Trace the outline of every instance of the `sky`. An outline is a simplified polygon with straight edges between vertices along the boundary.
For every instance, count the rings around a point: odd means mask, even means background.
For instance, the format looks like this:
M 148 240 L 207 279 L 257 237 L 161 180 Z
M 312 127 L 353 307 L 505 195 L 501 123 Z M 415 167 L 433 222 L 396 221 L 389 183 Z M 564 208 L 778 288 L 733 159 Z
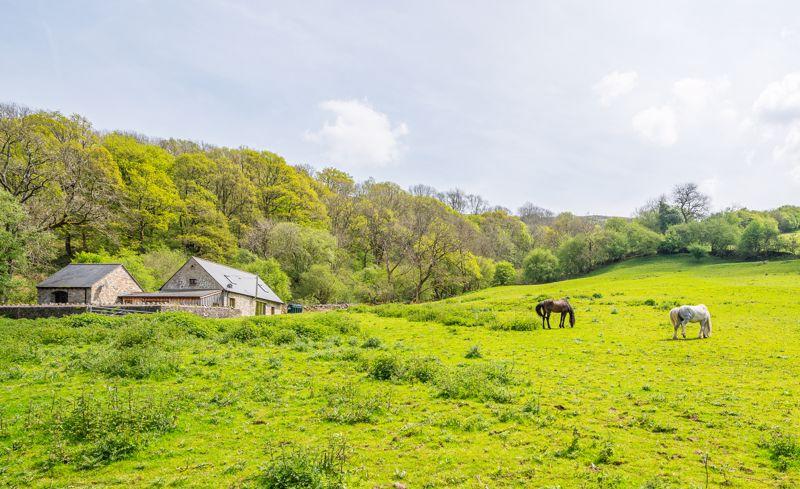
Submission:
M 216 145 L 274 151 L 293 164 L 341 168 L 358 179 L 391 180 L 405 187 L 422 182 L 442 190 L 458 187 L 513 210 L 527 201 L 556 211 L 627 216 L 649 200 L 684 182 L 695 182 L 712 197 L 716 210 L 736 204 L 759 210 L 800 201 L 800 2 L 676 1 L 526 1 L 280 2 L 224 0 L 100 1 L 0 1 L 3 27 L 0 31 L 0 100 L 34 108 L 81 114 L 92 121 L 96 129 L 133 131 L 151 136 L 184 138 Z

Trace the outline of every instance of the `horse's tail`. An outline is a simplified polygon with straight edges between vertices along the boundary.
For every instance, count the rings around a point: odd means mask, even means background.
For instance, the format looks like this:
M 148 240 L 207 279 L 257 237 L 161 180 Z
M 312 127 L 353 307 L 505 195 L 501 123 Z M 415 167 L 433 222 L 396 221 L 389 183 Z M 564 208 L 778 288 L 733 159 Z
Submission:
M 680 321 L 679 314 L 679 308 L 673 308 L 670 312 L 670 319 L 674 327 L 677 327 Z
M 570 326 L 573 327 L 574 327 L 575 323 L 575 315 L 573 307 L 570 304 L 569 306 L 568 312 L 569 314 Z
M 545 317 L 544 310 L 544 302 L 539 302 L 535 307 L 535 311 L 538 316 L 543 318 Z

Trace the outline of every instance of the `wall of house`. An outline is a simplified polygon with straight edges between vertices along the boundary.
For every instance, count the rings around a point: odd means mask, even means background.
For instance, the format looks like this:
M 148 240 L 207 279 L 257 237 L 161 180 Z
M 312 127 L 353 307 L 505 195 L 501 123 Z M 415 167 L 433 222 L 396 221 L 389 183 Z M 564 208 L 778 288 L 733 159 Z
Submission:
M 256 312 L 256 300 L 251 297 L 231 292 L 226 292 L 225 306 L 230 307 L 230 298 L 235 299 L 235 308 L 240 310 L 243 316 L 254 316 Z M 270 307 L 275 307 L 275 315 L 283 313 L 282 304 L 265 301 L 261 301 L 266 303 L 266 315 L 270 315 Z
M 195 260 L 188 260 L 164 285 L 161 290 L 192 290 L 219 289 L 220 285 L 200 266 L 193 261 Z M 196 283 L 190 286 L 190 279 L 195 279 Z
M 91 294 L 86 291 L 90 289 L 82 288 L 37 288 L 38 302 L 40 304 L 49 304 L 54 303 L 53 293 L 57 291 L 63 291 L 67 292 L 68 300 L 67 298 L 67 303 L 72 304 L 82 304 L 87 303 L 87 298 L 91 299 Z
M 98 305 L 105 305 L 117 303 L 120 295 L 128 293 L 142 292 L 142 290 L 129 274 L 120 266 L 92 286 L 91 297 L 91 303 Z

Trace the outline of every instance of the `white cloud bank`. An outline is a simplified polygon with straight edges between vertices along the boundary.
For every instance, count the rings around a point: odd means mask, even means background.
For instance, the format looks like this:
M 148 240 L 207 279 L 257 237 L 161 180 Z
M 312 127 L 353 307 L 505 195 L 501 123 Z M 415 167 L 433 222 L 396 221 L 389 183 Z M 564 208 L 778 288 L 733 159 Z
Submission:
M 678 129 L 677 118 L 674 110 L 669 106 L 662 106 L 660 107 L 651 107 L 643 110 L 634 115 L 632 119 L 632 125 L 635 131 L 646 141 L 662 146 L 671 146 L 678 140 Z
M 787 123 L 800 118 L 800 72 L 796 72 L 788 74 L 781 80 L 770 83 L 762 92 L 757 99 L 753 107 L 755 112 L 759 117 L 768 122 L 779 123 Z
M 402 151 L 401 138 L 409 133 L 405 122 L 393 126 L 387 115 L 376 110 L 365 102 L 357 100 L 327 100 L 318 105 L 323 110 L 333 113 L 336 118 L 332 121 L 326 121 L 318 132 L 306 133 L 306 139 L 319 144 L 325 148 L 325 155 L 331 163 L 345 167 L 381 167 L 386 166 L 398 160 Z
M 627 71 L 623 72 L 615 71 L 606 75 L 593 86 L 593 90 L 600 98 L 600 103 L 604 106 L 610 106 L 613 100 L 634 90 L 638 84 L 638 73 L 635 71 Z

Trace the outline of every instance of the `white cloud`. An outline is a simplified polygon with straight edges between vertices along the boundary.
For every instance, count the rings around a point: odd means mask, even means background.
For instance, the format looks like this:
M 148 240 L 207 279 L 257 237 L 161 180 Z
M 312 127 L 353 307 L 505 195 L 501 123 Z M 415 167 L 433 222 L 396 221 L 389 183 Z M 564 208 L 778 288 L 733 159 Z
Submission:
M 678 141 L 678 134 L 677 119 L 674 110 L 669 106 L 663 106 L 661 107 L 651 107 L 641 111 L 634 115 L 632 122 L 633 127 L 640 135 L 644 139 L 649 142 L 662 146 L 669 146 Z
M 800 122 L 792 125 L 789 129 L 784 140 L 783 144 L 776 146 L 773 150 L 773 157 L 777 160 L 784 161 L 792 166 L 791 175 L 800 182 Z
M 325 122 L 319 131 L 306 134 L 306 138 L 325 147 L 325 155 L 331 163 L 349 167 L 380 167 L 388 165 L 398 160 L 402 150 L 400 139 L 408 133 L 407 127 L 403 122 L 393 126 L 387 115 L 376 110 L 365 102 L 357 100 L 329 100 L 321 103 L 320 108 L 335 115 L 335 120 Z
M 638 73 L 635 71 L 629 71 L 623 72 L 615 71 L 606 75 L 598 82 L 593 87 L 594 92 L 599 95 L 602 106 L 610 106 L 612 100 L 630 92 L 638 85 Z
M 787 123 L 793 120 L 800 118 L 800 71 L 786 75 L 782 80 L 770 83 L 759 96 L 754 105 L 754 110 L 762 119 L 770 122 Z
M 715 80 L 711 80 L 695 78 L 684 78 L 673 83 L 673 93 L 677 100 L 684 108 L 694 111 L 700 111 L 705 109 L 715 102 L 727 91 L 730 86 L 730 82 L 725 78 Z

